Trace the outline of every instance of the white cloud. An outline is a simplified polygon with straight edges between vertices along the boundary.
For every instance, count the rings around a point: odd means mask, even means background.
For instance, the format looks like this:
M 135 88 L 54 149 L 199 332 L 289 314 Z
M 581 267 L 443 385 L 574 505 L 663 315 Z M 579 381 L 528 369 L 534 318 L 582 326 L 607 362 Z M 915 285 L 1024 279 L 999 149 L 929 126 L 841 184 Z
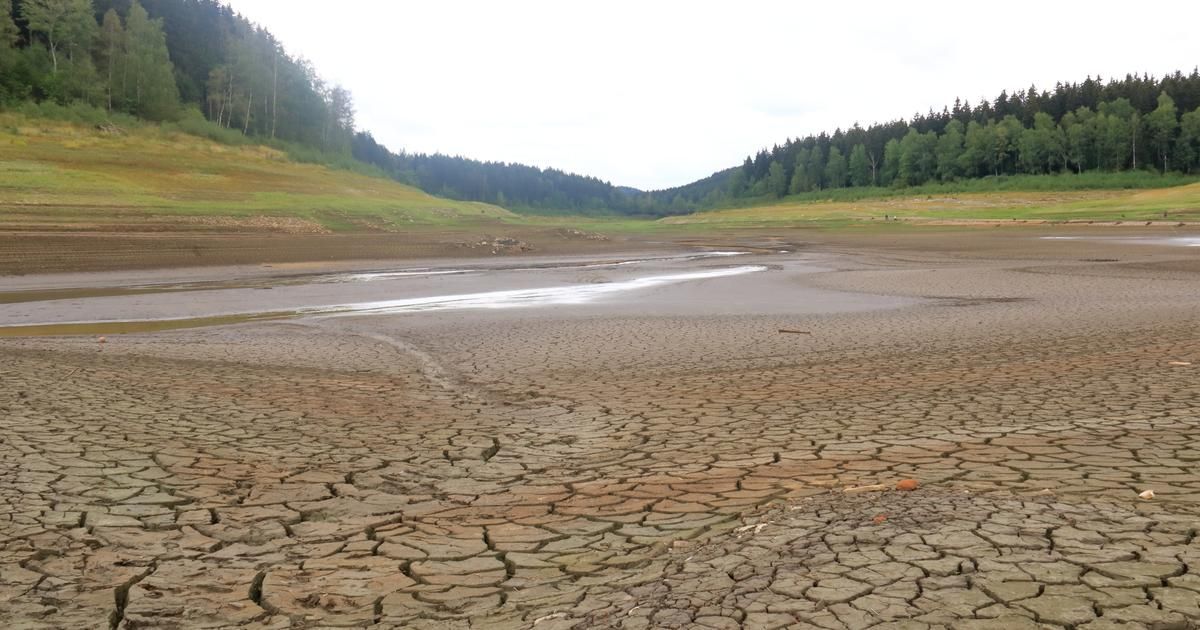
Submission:
M 745 155 L 788 138 L 902 117 L 950 104 L 957 95 L 974 102 L 1005 89 L 1044 88 L 1098 74 L 1189 72 L 1200 60 L 1190 27 L 1200 22 L 1200 2 L 1163 2 L 1152 5 L 1052 3 L 1013 0 L 1002 4 L 861 2 L 600 2 L 470 1 L 404 2 L 361 0 L 230 0 L 235 9 L 274 32 L 291 52 L 310 58 L 323 76 L 354 91 L 361 126 L 392 148 L 552 166 L 642 188 L 677 186 L 740 162 Z

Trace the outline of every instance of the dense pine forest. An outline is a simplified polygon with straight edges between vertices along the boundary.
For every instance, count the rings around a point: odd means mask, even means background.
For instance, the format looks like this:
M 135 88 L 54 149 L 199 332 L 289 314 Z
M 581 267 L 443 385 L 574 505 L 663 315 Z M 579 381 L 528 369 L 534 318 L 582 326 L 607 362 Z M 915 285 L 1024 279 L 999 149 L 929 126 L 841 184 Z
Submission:
M 790 140 L 746 158 L 741 167 L 662 195 L 681 195 L 691 203 L 714 203 L 741 198 L 771 198 L 848 187 L 907 187 L 991 177 L 1065 173 L 1141 171 L 1200 173 L 1200 70 L 1186 76 L 1178 72 L 1159 79 L 1148 76 L 1132 76 L 1106 82 L 1090 77 L 1081 83 L 1058 84 L 1053 91 L 1028 90 L 1010 95 L 1004 91 L 992 102 L 984 101 L 975 106 L 959 101 L 941 111 L 890 122 Z
M 348 153 L 354 126 L 354 112 L 350 94 L 338 86 L 326 86 L 309 63 L 287 54 L 275 38 L 214 0 L 0 0 L 0 103 L 10 108 L 26 102 L 95 107 L 148 120 L 181 122 L 185 129 L 214 133 L 197 122 L 209 121 L 215 127 L 266 140 L 279 139 L 322 151 Z
M 838 189 L 857 188 L 865 192 L 938 184 L 953 186 L 1003 181 L 1013 176 L 1062 174 L 1058 184 L 1113 185 L 1138 185 L 1157 173 L 1200 174 L 1200 73 L 1084 80 L 1041 91 L 1033 87 L 973 105 L 958 101 L 938 112 L 790 140 L 746 158 L 744 163 L 685 186 L 651 193 L 616 186 L 596 178 L 522 165 L 389 150 L 356 126 L 352 95 L 343 87 L 326 84 L 308 61 L 288 53 L 271 34 L 215 0 L 0 0 L 0 108 L 92 121 L 97 114 L 108 117 L 131 116 L 226 142 L 261 142 L 286 148 L 294 157 L 341 166 L 363 167 L 448 198 L 488 202 L 523 211 L 627 214 L 657 216 L 725 205 L 765 202 L 791 195 L 827 195 Z

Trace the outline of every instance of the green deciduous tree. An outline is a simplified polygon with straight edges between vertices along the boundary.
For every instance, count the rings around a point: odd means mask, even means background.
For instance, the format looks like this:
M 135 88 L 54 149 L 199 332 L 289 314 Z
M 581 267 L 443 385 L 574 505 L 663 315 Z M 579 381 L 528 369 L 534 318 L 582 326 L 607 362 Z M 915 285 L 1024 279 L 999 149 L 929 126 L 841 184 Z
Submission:
M 778 198 L 783 196 L 787 193 L 788 183 L 783 165 L 777 161 L 772 161 L 769 168 L 766 183 L 767 193 L 774 197 Z
M 880 184 L 886 186 L 899 186 L 904 184 L 898 181 L 898 175 L 900 167 L 901 153 L 900 141 L 892 137 L 884 146 L 882 171 Z
M 1097 151 L 1096 162 L 1097 168 L 1114 171 L 1123 169 L 1127 163 L 1130 133 L 1128 121 L 1117 116 L 1101 112 L 1097 115 L 1095 120 L 1097 143 Z
M 964 150 L 959 159 L 961 171 L 966 177 L 973 178 L 989 172 L 989 158 L 991 146 L 991 133 L 987 126 L 973 120 L 968 123 L 964 141 Z
M 53 70 L 56 74 L 59 69 L 60 53 L 65 51 L 70 58 L 88 51 L 97 27 L 94 17 L 91 0 L 25 0 L 22 4 L 22 16 L 26 21 L 31 32 L 40 35 L 46 42 L 53 64 Z
M 847 161 L 841 151 L 835 146 L 830 149 L 830 151 L 824 171 L 824 177 L 826 184 L 829 188 L 843 188 L 847 183 L 848 171 Z
M 789 194 L 797 194 L 811 190 L 811 183 L 808 174 L 808 163 L 810 156 L 810 151 L 802 147 L 796 154 L 792 178 L 789 187 Z
M 28 89 L 27 82 L 20 71 L 21 53 L 16 47 L 19 37 L 19 31 L 14 21 L 11 0 L 0 0 L 0 104 L 23 98 Z
M 179 108 L 179 97 L 161 20 L 151 19 L 142 6 L 135 0 L 131 6 L 125 25 L 124 52 L 127 56 L 128 76 L 125 98 L 131 111 L 150 120 L 165 120 L 177 116 Z
M 355 124 L 355 111 L 351 93 L 339 84 L 330 90 L 327 99 L 328 105 L 326 122 L 327 128 L 323 147 L 327 150 L 338 152 L 343 150 L 348 151 Z M 786 192 L 787 180 L 783 179 L 781 195 Z
M 19 36 L 19 31 L 14 21 L 12 0 L 0 0 L 0 55 L 6 54 L 16 46 Z
M 1020 138 L 1025 129 L 1014 115 L 1008 115 L 994 125 L 992 138 L 993 142 L 992 149 L 993 153 L 991 166 L 994 174 L 1011 172 L 1010 167 L 1015 170 Z
M 1176 166 L 1186 172 L 1190 173 L 1200 171 L 1200 107 L 1195 110 L 1184 114 L 1180 121 L 1180 135 L 1176 142 L 1175 159 Z
M 872 185 L 870 161 L 864 144 L 856 144 L 851 151 L 848 163 L 849 178 L 851 186 L 860 187 L 864 187 Z
M 807 176 L 811 190 L 821 190 L 824 186 L 824 167 L 826 162 L 824 154 L 820 146 L 816 146 L 811 150 L 806 168 Z
M 1064 115 L 1060 126 L 1063 132 L 1065 162 L 1073 167 L 1078 173 L 1082 173 L 1086 166 L 1095 154 L 1096 137 L 1094 132 L 1095 128 L 1093 120 L 1095 116 L 1094 112 L 1086 108 L 1080 108 L 1075 112 L 1069 112 Z
M 1149 139 L 1156 152 L 1163 172 L 1168 171 L 1172 146 L 1175 140 L 1175 136 L 1179 128 L 1178 113 L 1174 100 L 1164 91 L 1158 97 L 1156 109 L 1147 115 L 1145 119 L 1145 124 Z
M 123 71 L 126 61 L 125 47 L 126 43 L 124 29 L 120 18 L 115 9 L 109 9 L 103 16 L 96 53 L 100 72 L 105 84 L 106 109 L 112 110 L 114 106 L 114 96 L 123 96 L 124 90 L 122 85 Z
M 1021 132 L 1019 143 L 1019 164 L 1025 173 L 1039 174 L 1050 172 L 1060 167 L 1063 162 L 1064 144 L 1060 131 L 1049 114 L 1040 111 L 1034 115 L 1034 126 Z
M 1131 163 L 1133 168 L 1137 168 L 1136 159 L 1138 128 L 1140 121 L 1135 110 L 1128 98 L 1120 98 L 1100 104 L 1098 121 L 1101 127 L 1100 135 L 1099 160 L 1101 167 L 1116 171 L 1122 170 Z
M 963 172 L 961 156 L 964 152 L 964 127 L 962 122 L 958 120 L 951 120 L 947 125 L 945 131 L 938 140 L 936 148 L 936 168 L 938 178 L 943 181 L 951 181 L 959 178 Z
M 897 175 L 897 180 L 902 185 L 911 186 L 920 185 L 928 181 L 936 175 L 936 153 L 937 137 L 932 131 L 923 134 L 911 127 L 900 143 L 900 156 Z
M 726 188 L 727 194 L 730 198 L 741 197 L 747 187 L 747 177 L 745 169 L 741 168 L 736 168 L 730 178 Z M 377 160 L 382 162 L 386 157 Z M 498 191 L 501 193 L 504 191 Z

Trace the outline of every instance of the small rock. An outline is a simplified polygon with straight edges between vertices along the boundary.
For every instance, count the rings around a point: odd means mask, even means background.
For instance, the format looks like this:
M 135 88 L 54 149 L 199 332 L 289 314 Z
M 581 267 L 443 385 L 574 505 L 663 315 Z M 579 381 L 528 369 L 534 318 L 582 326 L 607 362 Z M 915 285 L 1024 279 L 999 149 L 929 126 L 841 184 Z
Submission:
M 914 479 L 904 479 L 896 484 L 896 490 L 910 492 L 919 488 L 919 482 Z
M 1138 495 L 1140 499 L 1147 500 L 1151 500 L 1155 498 L 1155 492 L 1152 490 L 1146 490 Z

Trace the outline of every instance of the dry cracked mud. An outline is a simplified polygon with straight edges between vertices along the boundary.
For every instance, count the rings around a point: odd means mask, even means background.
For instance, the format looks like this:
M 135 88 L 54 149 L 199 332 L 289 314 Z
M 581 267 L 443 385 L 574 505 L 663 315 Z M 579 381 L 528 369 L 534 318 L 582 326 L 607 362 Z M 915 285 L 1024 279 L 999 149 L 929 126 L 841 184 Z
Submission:
M 834 271 L 795 278 L 796 285 L 925 298 L 920 304 L 881 311 L 819 315 L 657 315 L 626 307 L 464 312 L 275 322 L 117 338 L 2 339 L 0 352 L 0 621 L 12 628 L 807 628 L 959 628 L 1186 629 L 1200 627 L 1200 287 L 1194 252 L 1138 250 L 1136 264 L 1080 262 L 1127 257 L 1103 245 L 1033 243 L 966 254 L 889 248 L 842 255 Z M 844 488 L 919 479 L 919 490 L 846 493 Z

